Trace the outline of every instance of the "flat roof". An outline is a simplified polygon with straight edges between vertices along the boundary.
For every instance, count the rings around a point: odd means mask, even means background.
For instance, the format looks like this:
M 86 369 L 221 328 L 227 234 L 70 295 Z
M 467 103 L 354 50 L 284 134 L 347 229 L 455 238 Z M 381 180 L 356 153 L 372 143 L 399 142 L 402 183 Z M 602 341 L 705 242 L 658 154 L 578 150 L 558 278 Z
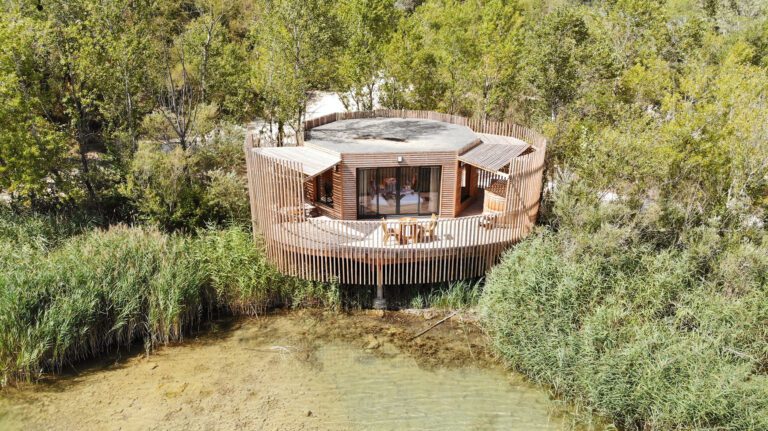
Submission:
M 340 156 L 316 149 L 302 146 L 303 147 L 277 147 L 255 148 L 252 151 L 285 161 L 299 163 L 302 169 L 302 173 L 308 177 L 313 177 L 333 167 L 341 161 Z
M 378 153 L 459 151 L 468 145 L 479 140 L 479 136 L 466 126 L 431 120 L 375 117 L 362 119 L 339 120 L 311 129 L 307 141 L 317 146 L 339 153 Z

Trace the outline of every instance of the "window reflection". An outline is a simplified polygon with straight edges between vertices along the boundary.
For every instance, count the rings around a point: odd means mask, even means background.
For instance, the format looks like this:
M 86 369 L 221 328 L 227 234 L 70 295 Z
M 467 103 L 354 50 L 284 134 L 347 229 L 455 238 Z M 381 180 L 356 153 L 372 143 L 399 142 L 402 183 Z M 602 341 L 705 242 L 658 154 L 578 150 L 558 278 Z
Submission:
M 333 195 L 333 174 L 332 170 L 329 170 L 316 177 L 315 191 L 316 195 L 316 201 L 332 208 L 334 206 Z
M 439 208 L 441 173 L 441 167 L 399 167 L 377 168 L 361 168 L 357 170 L 357 178 L 358 216 L 362 218 L 392 215 L 428 215 L 434 213 L 439 213 Z

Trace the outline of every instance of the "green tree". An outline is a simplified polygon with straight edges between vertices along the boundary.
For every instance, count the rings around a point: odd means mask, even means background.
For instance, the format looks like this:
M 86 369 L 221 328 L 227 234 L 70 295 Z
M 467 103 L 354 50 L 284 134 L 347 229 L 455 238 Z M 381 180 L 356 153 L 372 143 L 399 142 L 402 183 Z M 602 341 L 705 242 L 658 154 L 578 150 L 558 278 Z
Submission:
M 34 61 L 37 54 L 33 48 L 33 42 L 36 36 L 29 18 L 25 18 L 9 13 L 3 13 L 0 23 L 0 115 L 0 188 L 18 200 L 36 204 L 50 194 L 66 190 L 67 183 L 63 177 L 66 172 L 66 155 L 70 148 L 66 136 L 58 131 L 55 125 L 51 122 L 44 108 L 41 113 L 36 107 L 45 107 L 44 101 L 39 98 L 39 85 L 44 80 Z
M 132 2 L 113 2 L 103 5 L 84 0 L 70 2 L 46 2 L 38 7 L 28 2 L 6 2 L 3 23 L 9 23 L 20 34 L 30 33 L 35 36 L 18 38 L 15 53 L 9 56 L 16 63 L 17 89 L 24 94 L 28 118 L 41 118 L 59 133 L 57 147 L 68 149 L 65 160 L 61 160 L 37 175 L 66 193 L 61 196 L 72 204 L 84 197 L 92 204 L 100 206 L 105 196 L 113 193 L 115 184 L 122 180 L 121 167 L 134 150 L 137 137 L 137 120 L 148 110 L 140 95 L 146 83 L 146 65 L 139 57 L 139 53 L 146 53 L 148 46 L 145 39 L 149 32 L 145 23 L 149 18 L 145 11 Z M 16 141 L 16 146 L 27 148 L 25 141 Z
M 496 119 L 503 118 L 517 87 L 518 49 L 522 27 L 521 10 L 516 1 L 492 0 L 477 2 L 464 2 L 452 0 L 441 0 L 424 3 L 411 15 L 401 21 L 400 27 L 387 49 L 387 77 L 382 101 L 390 107 L 408 107 L 416 109 L 435 109 L 451 113 L 483 117 L 490 115 Z
M 268 122 L 277 126 L 277 143 L 282 146 L 285 134 L 285 126 L 289 124 L 298 134 L 304 118 L 311 91 L 331 87 L 335 79 L 339 27 L 333 14 L 332 3 L 319 0 L 304 1 L 294 0 L 267 0 L 259 4 L 251 37 L 255 46 L 255 58 L 253 64 L 253 81 L 264 102 L 264 114 Z
M 534 97 L 542 100 L 552 120 L 555 120 L 560 110 L 574 100 L 582 83 L 583 76 L 580 72 L 580 66 L 588 62 L 586 47 L 589 41 L 590 35 L 586 21 L 575 8 L 566 7 L 546 16 L 540 26 L 530 33 L 526 46 L 525 70 L 527 71 L 527 77 L 535 93 Z
M 343 100 L 348 109 L 361 110 L 370 110 L 375 107 L 376 86 L 382 78 L 384 49 L 396 27 L 400 15 L 393 0 L 343 0 L 338 3 L 336 11 L 343 29 L 343 38 L 345 45 L 338 60 L 339 87 L 344 96 Z

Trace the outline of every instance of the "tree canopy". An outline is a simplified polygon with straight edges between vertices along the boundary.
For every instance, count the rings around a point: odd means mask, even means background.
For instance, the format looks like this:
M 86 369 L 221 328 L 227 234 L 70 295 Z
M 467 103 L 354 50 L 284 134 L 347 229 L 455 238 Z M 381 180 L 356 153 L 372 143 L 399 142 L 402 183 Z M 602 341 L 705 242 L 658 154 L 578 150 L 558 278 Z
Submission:
M 767 152 L 765 142 L 768 35 L 765 6 L 756 1 L 618 0 L 592 2 L 507 0 L 436 0 L 412 2 L 385 0 L 292 1 L 280 0 L 152 2 L 79 0 L 42 2 L 5 1 L 0 26 L 0 188 L 18 206 L 45 208 L 88 205 L 98 208 L 135 206 L 129 180 L 140 148 L 157 148 L 166 154 L 177 145 L 188 157 L 222 130 L 260 118 L 274 127 L 279 145 L 284 143 L 288 129 L 299 130 L 314 91 L 336 91 L 349 109 L 395 108 L 426 109 L 479 118 L 517 122 L 543 131 L 551 140 L 550 180 L 556 172 L 568 172 L 597 190 L 632 196 L 638 202 L 664 200 L 675 223 L 694 224 L 713 215 L 733 219 L 730 209 L 739 208 L 739 216 L 765 221 Z

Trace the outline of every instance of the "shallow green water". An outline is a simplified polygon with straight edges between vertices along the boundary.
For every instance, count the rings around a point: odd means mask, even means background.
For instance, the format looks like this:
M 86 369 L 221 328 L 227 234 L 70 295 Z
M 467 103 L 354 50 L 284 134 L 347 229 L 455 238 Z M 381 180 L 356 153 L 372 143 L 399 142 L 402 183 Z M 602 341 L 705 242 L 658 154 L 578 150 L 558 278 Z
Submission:
M 417 321 L 404 325 L 362 317 L 311 317 L 289 314 L 243 321 L 176 346 L 165 348 L 147 358 L 139 354 L 78 365 L 78 372 L 28 387 L 0 392 L 0 430 L 97 430 L 196 429 L 322 430 L 571 430 L 571 414 L 549 398 L 544 389 L 527 383 L 521 378 L 485 361 L 460 360 L 461 366 L 440 366 L 446 349 L 463 354 L 461 348 L 474 342 L 464 328 L 443 326 L 443 337 L 426 342 L 428 335 L 419 340 L 440 359 L 433 362 L 401 351 L 396 345 L 412 345 L 409 337 L 431 322 Z M 370 347 L 371 332 L 377 332 L 375 347 Z
M 520 382 L 516 384 L 501 370 L 480 369 L 472 367 L 427 370 L 420 368 L 411 357 L 394 353 L 391 357 L 382 357 L 341 344 L 329 344 L 321 347 L 316 354 L 322 369 L 321 373 L 327 394 L 336 398 L 355 427 L 373 430 L 417 429 L 424 430 L 469 429 L 486 430 L 563 430 L 563 418 L 555 414 L 554 405 L 542 390 Z

